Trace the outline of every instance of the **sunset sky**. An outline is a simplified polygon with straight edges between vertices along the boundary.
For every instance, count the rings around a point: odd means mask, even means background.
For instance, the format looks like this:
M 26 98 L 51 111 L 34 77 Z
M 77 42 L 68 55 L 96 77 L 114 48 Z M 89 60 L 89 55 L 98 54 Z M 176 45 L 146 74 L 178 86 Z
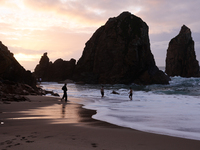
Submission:
M 128 11 L 144 20 L 149 27 L 149 33 L 152 52 L 156 61 L 157 66 L 165 66 L 166 50 L 167 50 L 169 41 L 178 34 L 182 25 L 184 24 L 191 29 L 193 39 L 195 42 L 195 49 L 198 61 L 200 61 L 200 8 L 199 10 L 200 0 L 120 0 L 0 0 L 0 40 L 13 53 L 15 57 L 25 69 L 33 71 L 44 52 L 47 52 L 49 57 L 52 62 L 59 58 L 66 60 L 73 58 L 77 60 L 81 57 L 85 44 L 96 30 L 101 26 L 105 24 L 110 17 L 115 17 L 124 11 Z

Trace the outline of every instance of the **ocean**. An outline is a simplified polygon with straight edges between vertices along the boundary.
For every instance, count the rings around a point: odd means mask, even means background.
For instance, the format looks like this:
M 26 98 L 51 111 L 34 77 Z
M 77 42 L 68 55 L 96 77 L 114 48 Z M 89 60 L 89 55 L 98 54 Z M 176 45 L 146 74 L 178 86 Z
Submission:
M 69 97 L 80 98 L 80 101 L 76 101 L 76 103 L 83 104 L 85 109 L 89 109 L 96 110 L 98 113 L 92 116 L 95 119 L 107 122 L 121 126 L 147 132 L 191 139 L 200 140 L 200 78 L 192 78 L 172 77 L 169 85 L 149 85 L 145 86 L 133 84 L 132 85 L 116 84 L 117 85 L 104 84 L 105 97 L 101 98 L 100 90 L 102 85 L 94 84 L 95 85 L 88 84 L 82 85 L 71 83 L 67 84 L 69 101 L 71 101 Z M 63 93 L 61 89 L 63 85 L 55 82 L 42 82 L 41 85 L 45 90 L 50 90 L 56 92 L 62 97 Z M 128 96 L 130 86 L 133 90 L 133 99 L 131 102 Z M 112 94 L 113 90 L 120 94 Z

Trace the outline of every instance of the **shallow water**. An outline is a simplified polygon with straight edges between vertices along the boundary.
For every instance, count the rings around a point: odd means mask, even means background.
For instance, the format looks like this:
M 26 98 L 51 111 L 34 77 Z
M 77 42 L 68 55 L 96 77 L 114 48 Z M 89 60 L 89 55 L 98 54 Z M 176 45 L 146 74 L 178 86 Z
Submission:
M 135 129 L 148 132 L 161 134 L 200 140 L 200 78 L 189 78 L 173 77 L 169 85 L 151 85 L 147 86 L 129 85 L 125 85 L 121 84 L 117 85 L 104 85 L 105 93 L 105 97 L 101 99 L 100 91 L 101 85 L 84 85 L 68 84 L 68 97 L 74 97 L 81 98 L 81 101 L 76 103 L 84 104 L 84 107 L 90 109 L 97 110 L 97 114 L 93 116 L 93 118 L 111 123 L 118 125 Z M 44 89 L 51 90 L 58 93 L 62 96 L 62 92 L 61 88 L 63 85 L 58 83 L 50 82 L 43 82 L 42 85 Z M 131 86 L 133 90 L 133 99 L 131 102 L 128 97 L 129 87 Z M 110 94 L 113 90 L 120 94 Z
M 39 119 L 48 120 L 49 123 L 53 124 L 57 123 L 55 124 L 75 123 L 79 123 L 82 119 L 82 118 L 77 110 L 80 110 L 76 107 L 79 107 L 79 105 L 75 106 L 71 106 L 74 104 L 68 104 L 64 102 L 58 102 L 58 103 L 53 105 L 31 109 L 23 111 L 18 111 L 13 113 L 18 113 L 19 117 L 20 116 L 22 117 L 8 118 L 6 119 L 9 120 L 24 120 Z

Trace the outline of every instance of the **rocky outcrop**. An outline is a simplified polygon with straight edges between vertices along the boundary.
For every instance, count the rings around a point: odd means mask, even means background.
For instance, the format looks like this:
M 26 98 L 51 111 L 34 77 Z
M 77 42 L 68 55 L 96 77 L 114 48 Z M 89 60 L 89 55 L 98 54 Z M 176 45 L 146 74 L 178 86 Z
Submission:
M 42 90 L 42 89 L 37 87 L 36 84 L 36 80 L 33 75 L 30 71 L 26 71 L 17 61 L 13 56 L 13 54 L 9 51 L 7 47 L 5 46 L 0 42 L 0 101 L 4 102 L 5 103 L 9 103 L 6 101 L 22 101 L 29 100 L 25 97 L 21 95 L 42 95 L 46 94 L 47 91 Z
M 194 48 L 194 42 L 191 36 L 191 32 L 189 28 L 184 25 L 183 25 L 178 35 L 170 41 L 169 46 L 167 50 L 166 64 L 166 68 L 165 72 L 170 76 L 192 77 L 199 77 L 200 75 L 199 68 L 199 64 L 197 60 L 196 61 L 196 56 Z
M 78 82 L 91 83 L 109 83 L 113 84 L 118 83 L 123 83 L 127 84 L 131 83 L 144 84 L 168 84 L 170 79 L 164 72 L 160 71 L 156 65 L 154 58 L 151 52 L 150 47 L 148 32 L 148 28 L 147 24 L 138 17 L 128 12 L 124 12 L 117 17 L 111 18 L 107 21 L 105 25 L 101 27 L 97 30 L 86 44 L 83 53 L 76 66 L 74 76 L 74 80 Z
M 42 78 L 44 81 L 45 79 L 48 74 L 47 70 L 48 71 L 49 70 L 49 66 L 52 64 L 49 60 L 48 55 L 47 57 L 47 53 L 44 53 L 39 62 L 39 63 L 34 70 L 33 75 L 34 73 L 34 76 L 38 79 Z
M 40 88 L 41 87 L 34 88 L 26 84 L 14 82 L 6 80 L 2 81 L 0 81 L 0 101 L 1 101 L 5 103 L 9 103 L 11 101 L 25 101 L 30 100 L 26 98 L 25 95 L 44 95 L 49 94 L 53 96 L 59 96 L 58 94 L 53 92 L 54 91 L 47 91 Z
M 18 83 L 6 80 L 2 82 L 0 82 L 0 87 L 1 95 L 8 94 L 26 95 L 36 95 L 40 93 L 37 93 L 35 89 L 30 86 L 26 84 Z
M 48 53 L 44 53 L 39 63 L 36 67 L 34 71 L 34 76 L 39 79 L 40 77 L 42 80 L 43 81 L 62 81 L 68 79 L 72 79 L 73 74 L 75 66 L 76 60 L 74 59 L 69 60 L 71 61 L 65 61 L 61 59 L 57 59 L 54 63 L 50 62 L 48 57 L 47 54 Z
M 0 42 L 0 79 L 1 81 L 8 80 L 14 82 L 16 82 L 30 85 L 31 86 L 34 88 L 36 87 L 36 81 L 31 72 L 30 71 L 26 71 L 17 61 L 13 56 L 13 54 L 9 51 L 7 47 Z

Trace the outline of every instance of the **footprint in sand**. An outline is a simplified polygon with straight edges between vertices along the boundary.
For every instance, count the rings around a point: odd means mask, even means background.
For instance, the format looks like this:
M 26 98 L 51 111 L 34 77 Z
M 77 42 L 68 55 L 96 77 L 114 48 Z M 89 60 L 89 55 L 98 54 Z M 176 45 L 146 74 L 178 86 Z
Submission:
M 13 142 L 11 140 L 7 140 L 6 142 L 5 140 L 6 144 L 11 144 Z
M 77 140 L 74 138 L 72 138 L 72 140 Z
M 18 143 L 17 141 L 22 140 L 20 141 L 28 143 L 33 143 L 34 141 L 29 139 L 33 138 L 31 139 L 38 137 L 33 134 L 37 134 L 37 132 L 34 132 L 26 138 L 25 136 L 17 135 L 15 135 L 15 138 L 10 139 L 12 140 L 7 140 L 3 142 L 0 142 L 0 146 L 5 146 L 5 148 L 0 150 L 7 150 L 9 148 L 22 145 L 22 143 Z
M 27 140 L 26 137 L 22 137 L 21 140 Z
M 9 148 L 13 146 L 14 145 L 9 145 L 5 148 Z
M 38 136 L 32 135 L 28 136 L 28 137 L 32 138 L 36 138 Z
M 35 141 L 28 141 L 30 140 L 26 141 L 26 143 L 33 143 Z
M 95 143 L 91 143 L 92 147 L 96 148 L 97 146 L 97 144 Z
M 46 138 L 50 138 L 54 136 L 45 136 L 47 137 L 43 137 Z

